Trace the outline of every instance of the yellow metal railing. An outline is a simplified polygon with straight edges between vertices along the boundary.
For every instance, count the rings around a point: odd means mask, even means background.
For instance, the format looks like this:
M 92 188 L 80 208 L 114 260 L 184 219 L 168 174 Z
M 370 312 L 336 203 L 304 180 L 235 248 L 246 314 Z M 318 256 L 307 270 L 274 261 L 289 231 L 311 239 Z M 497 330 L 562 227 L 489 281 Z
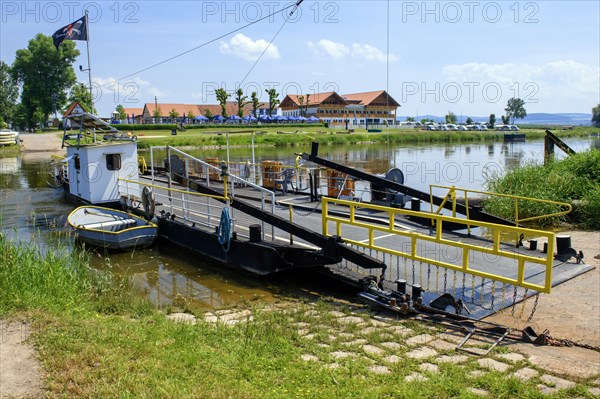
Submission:
M 343 238 L 346 243 L 415 261 L 425 263 L 484 278 L 547 293 L 551 291 L 554 242 L 554 233 L 551 232 L 463 219 L 450 216 L 413 211 L 322 197 L 322 233 L 329 237 L 329 223 L 335 223 L 335 234 Z M 522 234 L 547 238 L 547 252 L 544 257 L 531 256 L 503 249 L 500 241 L 501 233 Z M 447 223 L 486 228 L 491 231 L 492 237 L 491 246 L 478 245 L 450 239 L 443 234 L 443 225 Z M 513 259 L 517 267 L 517 278 L 476 269 L 471 267 L 470 257 L 476 253 L 485 254 L 505 259 Z M 435 235 L 429 235 L 396 226 L 395 217 L 400 215 L 430 219 L 435 225 Z M 455 248 L 462 257 L 458 265 L 428 256 L 432 248 L 426 248 L 427 243 L 439 244 L 445 248 Z M 406 237 L 410 240 L 410 251 L 399 250 L 397 245 L 386 247 L 376 244 L 377 232 Z M 356 215 L 357 208 L 387 213 L 386 225 L 356 220 Z M 525 281 L 525 262 L 544 266 L 544 284 L 540 285 Z M 346 215 L 330 215 L 329 204 L 348 206 L 350 212 Z M 353 238 L 344 235 L 344 226 L 353 227 Z M 355 239 L 362 232 L 366 232 L 366 239 L 362 240 Z M 444 248 L 439 247 L 436 256 Z
M 452 216 L 456 216 L 456 209 L 457 197 L 456 193 L 460 192 L 464 193 L 465 206 L 467 207 L 467 212 L 466 216 L 469 220 L 469 203 L 468 194 L 471 193 L 479 194 L 487 196 L 491 196 L 507 198 L 514 200 L 515 214 L 514 219 L 516 224 L 523 223 L 523 222 L 558 216 L 566 215 L 572 211 L 572 206 L 567 203 L 549 200 L 526 197 L 514 195 L 488 192 L 476 190 L 459 188 L 454 186 L 430 185 L 430 195 L 431 211 L 434 212 L 433 207 L 433 188 L 447 189 L 449 191 L 445 196 L 443 201 L 435 211 L 436 215 L 440 213 L 444 205 L 450 200 L 452 204 Z M 547 204 L 557 205 L 566 208 L 566 210 L 557 212 L 524 218 L 519 219 L 519 200 L 522 200 Z

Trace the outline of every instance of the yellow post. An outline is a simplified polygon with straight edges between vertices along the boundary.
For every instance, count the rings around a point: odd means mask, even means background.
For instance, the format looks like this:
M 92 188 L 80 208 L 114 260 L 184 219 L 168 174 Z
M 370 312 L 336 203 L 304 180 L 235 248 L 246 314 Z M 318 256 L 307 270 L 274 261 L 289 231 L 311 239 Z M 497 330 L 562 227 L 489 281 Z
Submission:
M 328 236 L 328 221 L 327 223 L 328 217 L 328 203 L 325 197 L 322 197 L 322 233 L 324 236 Z
M 452 203 L 452 216 L 455 217 L 456 217 L 456 190 L 455 186 L 452 186 L 450 190 L 450 195 Z
M 293 223 L 293 209 L 292 205 L 289 205 L 289 220 L 292 225 Z M 293 245 L 293 235 L 290 233 L 289 237 L 290 245 Z

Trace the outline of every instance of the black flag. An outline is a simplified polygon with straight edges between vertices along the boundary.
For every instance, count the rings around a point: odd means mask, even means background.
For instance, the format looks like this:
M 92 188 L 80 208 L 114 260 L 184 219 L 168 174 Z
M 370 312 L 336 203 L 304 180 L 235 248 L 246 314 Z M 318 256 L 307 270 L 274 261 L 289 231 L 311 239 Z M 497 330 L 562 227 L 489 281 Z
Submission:
M 88 40 L 87 27 L 87 16 L 83 16 L 83 17 L 68 25 L 56 31 L 52 36 L 55 47 L 58 49 L 63 40 L 80 40 L 84 41 Z

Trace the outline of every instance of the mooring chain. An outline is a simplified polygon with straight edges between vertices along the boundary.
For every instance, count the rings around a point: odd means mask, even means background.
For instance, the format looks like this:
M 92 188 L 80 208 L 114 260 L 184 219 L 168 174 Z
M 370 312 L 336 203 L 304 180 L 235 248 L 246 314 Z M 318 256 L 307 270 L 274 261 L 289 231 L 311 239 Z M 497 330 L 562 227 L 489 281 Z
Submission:
M 511 313 L 511 316 L 514 316 L 515 311 L 515 307 L 517 295 L 517 287 L 516 285 L 514 286 L 513 297 Z
M 526 303 L 528 288 L 525 288 L 523 295 L 523 297 L 521 309 L 518 318 L 522 320 L 524 314 Z
M 532 319 L 536 311 L 539 300 L 539 294 L 538 292 L 535 296 L 535 299 L 533 307 L 531 312 L 529 316 L 526 321 L 526 323 L 529 323 Z
M 427 291 L 431 290 L 430 289 L 430 280 L 431 268 L 431 264 L 428 263 L 427 266 Z M 437 287 L 436 288 L 437 290 Z
M 550 336 L 546 334 L 544 341 L 544 343 L 550 346 L 565 347 L 578 347 L 592 350 L 596 351 L 600 351 L 600 347 L 587 344 L 581 343 L 566 339 L 557 339 Z
M 443 292 L 446 292 L 447 286 L 447 269 L 444 269 L 444 275 L 443 288 Z
M 321 204 L 320 200 L 319 202 L 317 202 L 316 206 L 306 212 L 307 213 L 298 212 L 294 206 L 292 206 L 292 209 L 295 214 L 299 216 L 304 217 L 308 216 L 315 212 L 319 207 Z

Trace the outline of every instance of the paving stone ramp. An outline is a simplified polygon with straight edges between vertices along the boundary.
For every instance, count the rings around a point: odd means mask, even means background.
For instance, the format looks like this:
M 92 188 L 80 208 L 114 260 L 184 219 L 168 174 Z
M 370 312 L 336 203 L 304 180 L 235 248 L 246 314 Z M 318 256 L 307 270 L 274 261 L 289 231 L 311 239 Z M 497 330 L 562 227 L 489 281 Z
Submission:
M 313 304 L 279 304 L 267 310 L 285 312 L 289 317 L 290 324 L 296 331 L 301 341 L 310 341 L 316 345 L 299 345 L 304 348 L 299 360 L 310 363 L 332 372 L 350 367 L 352 362 L 368 363 L 367 373 L 385 375 L 394 373 L 394 365 L 409 360 L 417 363 L 416 370 L 403 377 L 408 382 L 426 381 L 443 372 L 445 365 L 450 364 L 464 369 L 469 391 L 477 396 L 491 397 L 491 393 L 476 386 L 478 380 L 490 373 L 497 373 L 535 384 L 542 394 L 555 394 L 562 390 L 582 386 L 592 396 L 600 396 L 600 355 L 594 351 L 586 350 L 587 356 L 567 355 L 559 349 L 578 350 L 579 348 L 538 347 L 538 354 L 529 353 L 517 345 L 505 345 L 504 349 L 492 351 L 489 355 L 480 356 L 456 350 L 456 346 L 463 338 L 463 333 L 442 329 L 434 324 L 419 322 L 418 332 L 411 321 L 386 313 L 376 313 L 365 308 L 351 313 L 336 310 L 325 312 L 316 310 Z M 166 316 L 176 322 L 197 324 L 198 320 L 232 327 L 253 321 L 253 312 L 247 309 L 225 309 L 206 313 L 198 318 L 193 315 L 184 313 L 174 313 Z M 480 338 L 471 342 L 471 349 L 489 345 L 491 341 L 485 338 Z

